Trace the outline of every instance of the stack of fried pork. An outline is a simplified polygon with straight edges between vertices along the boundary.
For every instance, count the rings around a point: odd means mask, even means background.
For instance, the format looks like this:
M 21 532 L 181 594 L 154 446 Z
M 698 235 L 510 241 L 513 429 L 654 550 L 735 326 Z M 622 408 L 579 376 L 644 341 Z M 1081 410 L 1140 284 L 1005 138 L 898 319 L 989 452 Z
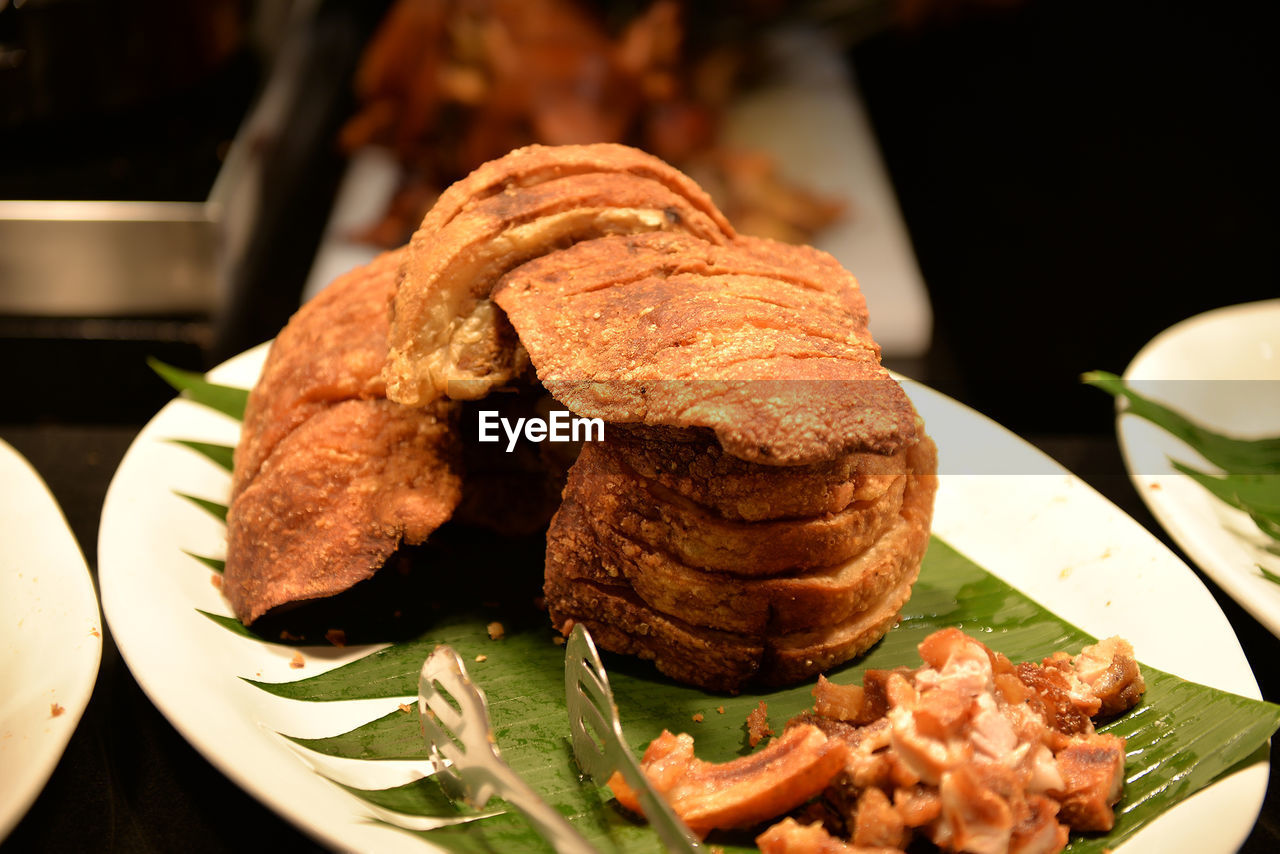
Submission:
M 584 621 L 602 646 L 653 659 L 660 670 L 682 681 L 720 690 L 737 690 L 750 681 L 790 684 L 863 652 L 891 626 L 908 597 L 927 543 L 934 488 L 935 455 L 900 387 L 884 372 L 865 326 L 865 313 L 853 277 L 815 250 L 744 238 L 718 247 L 684 234 L 653 233 L 597 239 L 540 258 L 506 274 L 493 296 L 511 320 L 549 392 L 576 412 L 607 420 L 606 442 L 586 444 L 570 473 L 562 504 L 549 530 L 545 589 L 552 619 L 563 632 Z
M 575 414 L 607 421 L 606 440 L 583 446 L 548 534 L 545 593 L 553 624 L 563 632 L 584 621 L 604 648 L 642 656 L 676 679 L 719 690 L 797 681 L 860 653 L 887 632 L 910 593 L 928 538 L 936 469 L 933 448 L 904 392 L 882 367 L 856 280 L 833 259 L 813 249 L 739 236 L 695 183 L 657 159 L 620 145 L 529 147 L 487 164 L 445 192 L 401 256 L 386 342 L 388 361 L 373 393 L 408 412 L 435 412 L 502 388 L 537 383 Z M 228 557 L 228 578 L 260 575 L 300 591 L 309 587 L 290 567 L 262 567 L 262 547 Z M 254 445 L 253 431 L 276 429 L 247 421 L 242 450 Z M 269 382 L 253 395 L 280 394 Z M 268 364 L 288 360 L 274 350 Z M 302 572 L 323 571 L 304 560 Z M 279 342 L 299 340 L 286 329 Z

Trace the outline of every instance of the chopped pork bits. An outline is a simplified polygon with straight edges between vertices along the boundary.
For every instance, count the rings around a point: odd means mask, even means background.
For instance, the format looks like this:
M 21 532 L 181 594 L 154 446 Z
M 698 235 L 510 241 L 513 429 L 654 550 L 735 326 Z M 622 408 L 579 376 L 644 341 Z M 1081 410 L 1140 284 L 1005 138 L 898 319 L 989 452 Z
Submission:
M 1108 638 L 1073 655 L 1060 651 L 1038 662 L 1015 663 L 957 629 L 943 629 L 920 642 L 921 668 L 866 671 L 862 686 L 835 684 L 821 677 L 814 689 L 815 708 L 792 719 L 781 734 L 755 753 L 720 765 L 695 758 L 692 737 L 665 732 L 647 749 L 643 763 L 648 777 L 696 833 L 754 826 L 783 816 L 755 840 L 765 854 L 881 854 L 900 851 L 922 838 L 944 850 L 988 854 L 1050 854 L 1064 849 L 1070 831 L 1108 831 L 1114 826 L 1114 806 L 1123 793 L 1124 739 L 1095 731 L 1093 718 L 1120 714 L 1138 703 L 1146 688 L 1131 645 L 1119 638 Z M 621 805 L 636 810 L 635 794 L 616 776 L 610 783 Z

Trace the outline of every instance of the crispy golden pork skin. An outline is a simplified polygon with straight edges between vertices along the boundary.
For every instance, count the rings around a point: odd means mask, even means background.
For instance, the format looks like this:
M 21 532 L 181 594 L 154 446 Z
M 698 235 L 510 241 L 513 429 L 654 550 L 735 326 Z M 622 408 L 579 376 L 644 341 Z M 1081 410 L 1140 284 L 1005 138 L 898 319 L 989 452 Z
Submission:
M 373 575 L 402 542 L 421 543 L 450 516 L 460 497 L 461 481 L 456 467 L 457 438 L 450 430 L 450 413 L 444 405 L 414 410 L 385 400 L 380 373 L 385 355 L 389 308 L 403 252 L 393 252 L 341 277 L 298 311 L 272 344 L 259 381 L 250 395 L 235 460 L 223 589 L 237 616 L 248 625 L 277 606 L 336 594 Z
M 544 385 L 555 398 L 581 416 L 603 418 L 606 422 L 711 429 L 727 452 L 749 462 L 789 466 L 821 462 L 856 451 L 891 455 L 915 439 L 916 415 L 904 392 L 880 364 L 880 352 L 867 329 L 862 298 L 853 276 L 817 250 L 743 238 L 723 247 L 683 234 L 653 233 L 605 237 L 580 243 L 515 268 L 494 290 L 493 300 L 506 312 Z
M 446 415 L 409 409 L 389 401 L 352 399 L 322 409 L 282 439 L 251 483 L 240 493 L 228 512 L 228 555 L 222 588 L 238 617 L 247 625 L 279 605 L 335 595 L 374 575 L 401 543 L 420 544 L 449 518 L 460 497 L 461 483 L 455 468 L 455 442 Z
M 304 421 L 337 400 L 385 397 L 381 374 L 386 352 L 387 318 L 404 250 L 381 254 L 369 264 L 341 276 L 299 311 L 276 337 L 247 404 L 233 478 L 233 499 L 251 482 L 278 442 Z
M 515 378 L 525 365 L 524 354 L 505 319 L 488 298 L 496 281 L 511 268 L 575 242 L 606 235 L 656 231 L 686 231 L 712 244 L 732 240 L 733 230 L 699 187 L 684 175 L 651 155 L 621 146 L 603 145 L 523 148 L 482 167 L 444 192 L 410 242 L 395 302 L 386 369 L 388 397 L 408 405 L 424 405 L 440 397 L 475 399 Z
M 586 443 L 573 470 L 567 489 L 582 505 L 592 508 L 591 520 L 602 535 L 604 525 L 649 550 L 667 555 L 693 568 L 747 577 L 768 576 L 836 565 L 860 555 L 884 536 L 899 518 L 910 473 L 908 453 L 902 453 L 901 472 L 884 484 L 884 490 L 871 499 L 850 502 L 838 511 L 802 517 L 745 522 L 726 518 L 632 471 L 615 458 L 610 441 Z M 776 467 L 758 467 L 756 480 L 763 489 L 787 478 Z
M 859 551 L 840 562 L 799 570 L 758 574 L 748 561 L 739 562 L 740 572 L 706 570 L 681 561 L 665 549 L 648 544 L 615 529 L 616 519 L 591 502 L 597 491 L 581 492 L 584 481 L 589 487 L 594 478 L 581 476 L 580 465 L 575 468 L 548 540 L 558 540 L 569 526 L 585 527 L 591 547 L 586 552 L 557 551 L 557 558 L 566 574 L 601 584 L 627 584 L 647 606 L 692 624 L 762 637 L 842 624 L 873 607 L 889 591 L 916 574 L 927 546 L 935 486 L 933 443 L 926 437 L 913 451 L 911 460 L 921 473 L 904 474 L 905 494 L 899 493 L 882 532 L 864 541 Z M 774 523 L 755 523 L 762 526 L 760 544 L 762 548 L 777 537 Z M 802 538 L 793 544 L 790 553 L 802 562 L 806 554 Z M 640 492 L 639 485 L 613 483 L 621 489 Z
M 902 607 L 909 598 L 919 567 L 856 615 L 842 623 L 782 634 L 756 635 L 723 631 L 693 624 L 648 606 L 627 584 L 608 585 L 571 577 L 560 558 L 563 549 L 573 547 L 559 539 L 548 546 L 545 592 L 553 624 L 566 635 L 577 622 L 585 624 L 600 647 L 653 662 L 657 669 L 671 678 L 709 690 L 736 693 L 749 685 L 777 686 L 797 683 L 861 654 L 878 642 L 897 620 Z
M 905 452 L 892 455 L 853 453 L 811 465 L 786 467 L 786 477 L 762 477 L 761 467 L 727 453 L 710 431 L 611 424 L 608 431 L 609 444 L 603 448 L 622 466 L 682 498 L 728 520 L 747 521 L 800 518 L 840 512 L 854 502 L 868 502 L 878 500 L 905 470 Z

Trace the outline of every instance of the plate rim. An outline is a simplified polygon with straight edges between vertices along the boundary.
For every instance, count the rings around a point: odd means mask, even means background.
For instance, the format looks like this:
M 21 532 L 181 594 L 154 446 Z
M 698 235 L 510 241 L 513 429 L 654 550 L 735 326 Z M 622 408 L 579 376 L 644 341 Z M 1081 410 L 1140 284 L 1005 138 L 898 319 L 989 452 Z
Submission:
M 0 456 L 4 464 L 19 472 L 20 488 L 31 505 L 31 510 L 44 518 L 55 537 L 41 548 L 42 554 L 56 553 L 56 559 L 43 562 L 39 571 L 42 576 L 55 575 L 64 586 L 63 590 L 73 591 L 75 615 L 57 619 L 58 624 L 89 622 L 92 627 L 83 635 L 60 632 L 58 636 L 77 640 L 59 652 L 70 653 L 76 666 L 71 681 L 58 686 L 57 702 L 64 710 L 52 719 L 58 721 L 56 730 L 43 740 L 35 761 L 24 764 L 18 774 L 25 776 L 17 796 L 7 803 L 0 803 L 0 842 L 7 838 L 27 814 L 55 771 L 91 700 L 100 670 L 103 644 L 102 634 L 103 620 L 98 594 L 90 568 L 59 503 L 34 465 L 14 447 L 0 438 Z M 6 483 L 6 489 L 13 489 L 13 483 Z
M 1186 477 L 1170 469 L 1157 474 L 1138 472 L 1133 462 L 1133 426 L 1141 420 L 1119 409 L 1121 404 L 1117 401 L 1116 430 L 1123 460 L 1131 481 L 1148 509 L 1169 536 L 1205 574 L 1233 600 L 1273 634 L 1280 638 L 1280 606 L 1267 607 L 1264 600 L 1254 595 L 1249 580 L 1252 573 L 1242 572 L 1238 566 L 1223 566 L 1224 557 L 1199 529 L 1189 529 L 1178 521 L 1178 513 L 1184 504 L 1168 488 Z M 1158 379 L 1142 374 L 1160 354 L 1189 333 L 1206 325 L 1227 322 L 1242 315 L 1275 313 L 1280 321 L 1280 298 L 1217 307 L 1184 319 L 1159 332 L 1137 352 L 1122 374 L 1124 381 Z M 1215 505 L 1206 493 L 1198 495 L 1205 512 L 1213 513 Z

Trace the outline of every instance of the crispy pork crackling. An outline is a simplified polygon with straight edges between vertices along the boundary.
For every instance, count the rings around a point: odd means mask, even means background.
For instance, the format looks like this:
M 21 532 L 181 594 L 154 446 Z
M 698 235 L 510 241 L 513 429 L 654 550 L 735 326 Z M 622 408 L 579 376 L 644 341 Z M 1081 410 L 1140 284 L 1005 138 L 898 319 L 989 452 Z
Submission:
M 507 314 L 545 387 L 555 398 L 580 415 L 612 422 L 712 430 L 727 452 L 746 461 L 774 465 L 819 463 L 856 450 L 891 455 L 914 440 L 916 415 L 904 392 L 880 364 L 880 352 L 867 329 L 861 295 L 852 276 L 816 250 L 745 238 L 721 247 L 689 235 L 659 233 L 613 236 L 586 241 L 522 265 L 503 277 L 492 298 Z
M 583 484 L 592 485 L 590 473 L 583 477 L 581 458 L 566 487 L 564 501 L 548 535 L 556 561 L 566 576 L 607 585 L 628 584 L 646 605 L 687 622 L 718 629 L 762 636 L 842 624 L 872 606 L 883 594 L 916 572 L 928 543 L 928 527 L 937 479 L 929 473 L 935 466 L 933 446 L 927 438 L 912 449 L 913 472 L 902 476 L 906 489 L 898 493 L 882 533 L 867 540 L 848 558 L 812 569 L 793 569 L 758 575 L 709 570 L 683 563 L 667 550 L 654 547 L 613 527 L 614 518 L 593 508 L 590 491 L 583 495 Z M 642 491 L 636 483 L 605 480 L 620 491 Z M 561 542 L 588 544 L 577 551 L 560 548 Z M 769 541 L 774 524 L 763 524 L 762 540 Z M 583 527 L 583 537 L 569 534 L 573 527 Z M 793 551 L 803 555 L 802 541 Z
M 735 233 L 704 192 L 687 177 L 656 158 L 625 146 L 601 145 L 553 147 L 529 146 L 483 166 L 444 192 L 410 242 L 401 274 L 401 285 L 395 301 L 386 372 L 388 397 L 408 405 L 422 405 L 442 396 L 475 399 L 515 378 L 525 365 L 524 355 L 502 314 L 489 299 L 494 283 L 511 268 L 572 243 L 604 235 L 656 231 L 687 231 L 706 243 L 727 242 Z
M 373 575 L 402 542 L 420 544 L 451 515 L 461 496 L 461 481 L 456 464 L 458 436 L 451 430 L 448 407 L 408 408 L 386 401 L 380 373 L 385 356 L 388 313 L 402 252 L 392 252 L 339 278 L 297 312 L 273 343 L 260 378 L 250 394 L 235 459 L 232 494 L 227 520 L 228 542 L 222 588 L 238 618 L 248 625 L 277 606 L 334 595 Z
M 936 472 L 935 451 L 907 396 L 882 366 L 858 282 L 832 258 L 816 250 L 738 235 L 693 181 L 650 155 L 617 145 L 523 148 L 482 167 L 444 192 L 408 246 L 340 279 L 296 316 L 278 338 L 250 401 L 234 477 L 226 586 L 237 615 L 247 623 L 280 604 L 338 592 L 373 574 L 401 542 L 419 543 L 455 512 L 461 488 L 457 403 L 521 386 L 536 396 L 535 382 L 575 414 L 607 421 L 607 440 L 587 447 L 572 465 L 561 504 L 548 532 L 544 590 L 553 625 L 562 632 L 585 620 L 602 647 L 647 658 L 674 678 L 718 690 L 799 681 L 861 653 L 890 629 L 911 592 L 928 540 Z

